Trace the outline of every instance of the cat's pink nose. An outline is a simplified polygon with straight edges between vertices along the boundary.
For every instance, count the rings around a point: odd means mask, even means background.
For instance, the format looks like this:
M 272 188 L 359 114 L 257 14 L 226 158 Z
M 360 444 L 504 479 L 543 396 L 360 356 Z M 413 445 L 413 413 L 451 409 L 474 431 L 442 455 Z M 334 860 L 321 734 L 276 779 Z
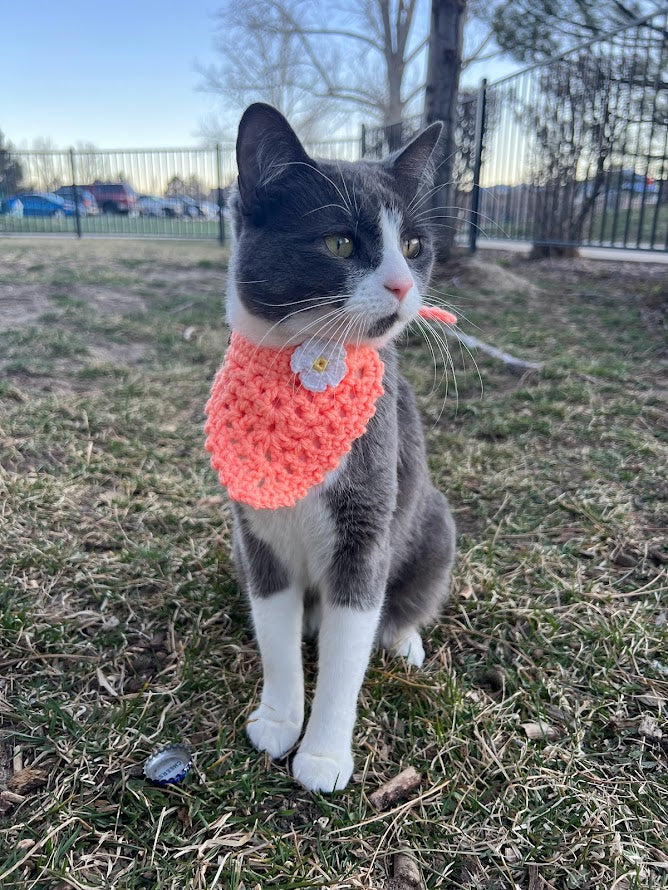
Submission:
M 389 291 L 400 301 L 402 301 L 413 286 L 413 281 L 410 279 L 398 279 L 385 282 L 385 288 Z

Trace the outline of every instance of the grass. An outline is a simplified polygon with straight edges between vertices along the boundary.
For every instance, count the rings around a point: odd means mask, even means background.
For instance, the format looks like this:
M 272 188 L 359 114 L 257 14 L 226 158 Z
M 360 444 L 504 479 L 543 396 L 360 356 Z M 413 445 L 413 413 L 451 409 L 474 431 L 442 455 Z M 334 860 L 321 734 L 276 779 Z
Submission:
M 0 241 L 0 793 L 21 766 L 43 770 L 42 784 L 9 801 L 0 794 L 0 887 L 38 890 L 76 888 L 384 888 L 395 851 L 409 848 L 420 865 L 424 888 L 668 888 L 668 724 L 668 681 L 665 393 L 660 383 L 665 268 L 579 261 L 461 260 L 440 281 L 476 336 L 527 358 L 545 361 L 543 370 L 518 379 L 484 356 L 477 358 L 484 389 L 469 357 L 453 349 L 458 392 L 433 372 L 431 352 L 412 334 L 401 347 L 423 411 L 434 478 L 449 494 L 459 523 L 459 554 L 452 600 L 428 638 L 426 667 L 420 672 L 382 654 L 375 655 L 362 693 L 355 742 L 357 773 L 349 789 L 326 798 L 294 786 L 286 763 L 272 764 L 249 747 L 243 730 L 261 681 L 245 605 L 234 580 L 229 551 L 229 516 L 202 447 L 203 404 L 227 339 L 221 312 L 225 256 L 215 244 Z M 142 762 L 156 745 L 185 739 L 196 751 L 195 767 L 182 786 L 153 788 L 141 777 Z M 375 812 L 367 794 L 410 764 L 424 776 L 420 790 L 385 814 Z M 307 680 L 312 690 L 315 653 L 307 649 Z
M 581 237 L 583 244 L 590 246 L 626 246 L 632 248 L 664 250 L 668 236 L 668 204 L 647 204 L 641 209 L 640 199 L 634 200 L 634 205 L 629 208 L 627 196 L 615 212 L 615 200 L 611 197 L 605 211 L 601 208 L 596 210 L 593 216 L 588 215 L 582 228 Z M 523 208 L 510 205 L 510 209 L 491 202 L 486 212 L 490 214 L 489 218 L 482 216 L 481 235 L 491 238 L 505 238 L 532 242 L 538 227 L 533 219 L 515 220 L 514 215 L 527 212 Z M 558 227 L 551 235 L 559 242 Z
M 98 234 L 135 235 L 153 236 L 158 235 L 170 235 L 182 238 L 187 236 L 199 239 L 217 239 L 219 234 L 219 220 L 187 219 L 143 217 L 131 217 L 119 214 L 101 214 L 81 218 L 80 224 L 83 235 Z M 69 233 L 74 235 L 76 231 L 76 219 L 72 216 L 59 218 L 41 217 L 33 217 L 17 218 L 0 215 L 0 233 Z M 229 237 L 229 223 L 226 223 L 226 233 Z

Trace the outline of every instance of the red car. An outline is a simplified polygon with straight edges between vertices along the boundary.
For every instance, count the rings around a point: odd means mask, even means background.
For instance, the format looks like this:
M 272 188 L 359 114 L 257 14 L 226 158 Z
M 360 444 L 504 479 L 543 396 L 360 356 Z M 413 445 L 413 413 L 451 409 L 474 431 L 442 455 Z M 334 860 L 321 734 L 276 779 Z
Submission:
M 93 195 L 102 213 L 115 213 L 133 215 L 139 215 L 139 206 L 138 197 L 132 187 L 126 183 L 102 183 L 98 181 L 86 187 Z

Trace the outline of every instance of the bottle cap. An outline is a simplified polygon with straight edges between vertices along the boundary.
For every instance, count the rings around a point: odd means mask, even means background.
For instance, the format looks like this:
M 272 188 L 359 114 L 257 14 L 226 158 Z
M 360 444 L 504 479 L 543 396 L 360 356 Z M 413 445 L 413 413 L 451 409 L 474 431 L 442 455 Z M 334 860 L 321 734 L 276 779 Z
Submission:
M 183 744 L 168 744 L 156 750 L 149 756 L 144 765 L 144 775 L 151 781 L 159 785 L 178 784 L 183 780 L 192 765 L 192 755 L 189 749 Z

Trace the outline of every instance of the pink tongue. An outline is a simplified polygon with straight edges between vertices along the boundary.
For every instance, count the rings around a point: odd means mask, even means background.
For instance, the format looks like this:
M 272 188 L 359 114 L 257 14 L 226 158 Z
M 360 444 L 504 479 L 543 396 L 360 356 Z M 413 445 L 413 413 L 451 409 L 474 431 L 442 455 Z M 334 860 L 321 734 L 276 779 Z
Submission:
M 456 324 L 457 320 L 457 317 L 451 313 L 441 308 L 424 306 L 419 309 L 419 316 L 427 320 L 439 321 L 445 324 Z

